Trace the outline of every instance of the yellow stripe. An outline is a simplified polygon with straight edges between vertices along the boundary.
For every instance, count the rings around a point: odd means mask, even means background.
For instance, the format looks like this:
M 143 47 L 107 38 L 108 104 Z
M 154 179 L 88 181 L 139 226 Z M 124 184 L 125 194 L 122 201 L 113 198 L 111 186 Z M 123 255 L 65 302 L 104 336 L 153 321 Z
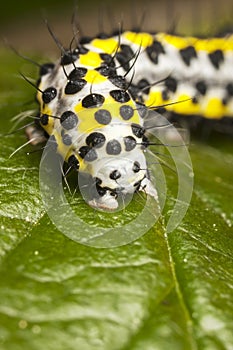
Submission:
M 147 33 L 141 33 L 129 32 L 125 32 L 122 36 L 131 42 L 144 48 L 149 46 L 152 45 L 153 41 L 153 36 Z
M 116 49 L 118 45 L 118 43 L 114 38 L 110 38 L 108 39 L 95 39 L 91 42 L 91 46 L 92 45 L 96 48 L 103 50 L 104 53 L 113 54 Z
M 86 66 L 96 67 L 100 66 L 100 65 L 102 61 L 98 53 L 89 51 L 89 52 L 85 53 L 87 54 L 80 55 L 80 63 Z
M 87 133 L 97 128 L 102 128 L 106 126 L 102 124 L 99 124 L 96 120 L 94 116 L 95 112 L 99 110 L 100 109 L 105 109 L 109 111 L 113 119 L 117 119 L 121 122 L 123 121 L 122 116 L 121 118 L 119 110 L 122 105 L 122 104 L 117 102 L 111 97 L 107 97 L 104 104 L 100 107 L 96 108 L 86 108 L 88 109 L 83 108 L 82 104 L 80 103 L 77 104 L 74 109 L 77 114 L 80 121 L 78 128 L 79 132 L 83 133 Z M 124 105 L 130 105 L 134 110 L 135 108 L 134 115 L 127 121 L 124 120 L 124 123 L 137 123 L 137 125 L 140 121 L 140 118 L 135 106 L 134 102 L 130 101 L 126 102 L 128 103 L 124 103 Z
M 50 135 L 52 134 L 54 127 L 54 123 L 55 121 L 53 117 L 49 117 L 48 119 L 48 123 L 47 125 L 43 125 L 43 130 L 44 128 L 46 132 Z M 47 114 L 48 116 L 52 116 L 53 114 L 52 110 L 46 105 L 45 108 L 42 108 L 41 111 L 42 114 Z
M 222 104 L 221 99 L 217 98 L 212 98 L 208 99 L 207 103 L 205 104 L 206 98 L 202 98 L 201 103 L 194 103 L 192 100 L 192 96 L 184 93 L 180 94 L 177 98 L 175 98 L 168 100 L 163 100 L 161 91 L 155 91 L 150 93 L 148 100 L 146 101 L 146 105 L 148 108 L 153 107 L 160 106 L 164 104 L 175 103 L 171 105 L 165 106 L 166 110 L 174 112 L 178 114 L 187 115 L 201 115 L 206 118 L 213 119 L 220 119 L 224 116 L 231 116 L 232 114 L 228 107 Z
M 226 107 L 223 105 L 221 100 L 217 98 L 210 98 L 208 102 L 206 107 L 204 115 L 206 118 L 210 118 L 219 119 L 225 115 L 226 111 Z
M 93 84 L 99 84 L 104 82 L 108 79 L 102 75 L 97 71 L 95 70 L 88 70 L 88 71 L 85 76 L 85 79 L 88 83 Z
M 233 37 L 232 35 L 228 37 L 224 38 L 220 38 L 202 39 L 194 37 L 183 37 L 170 35 L 163 33 L 158 33 L 155 37 L 156 37 L 156 39 L 162 43 L 167 43 L 172 45 L 178 49 L 182 49 L 188 46 L 193 46 L 197 51 L 201 51 L 202 50 L 208 52 L 212 52 L 218 49 L 224 51 L 232 51 L 233 49 Z

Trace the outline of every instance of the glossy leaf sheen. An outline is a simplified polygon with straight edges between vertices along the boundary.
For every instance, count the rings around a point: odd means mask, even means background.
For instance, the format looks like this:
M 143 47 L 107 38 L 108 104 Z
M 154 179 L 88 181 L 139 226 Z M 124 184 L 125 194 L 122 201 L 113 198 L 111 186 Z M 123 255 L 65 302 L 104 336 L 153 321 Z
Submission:
M 23 150 L 10 159 L 9 155 L 26 140 L 22 131 L 16 134 L 1 138 L 0 173 L 1 198 L 0 207 L 1 220 L 0 249 L 0 349 L 5 350 L 35 350 L 94 349 L 109 350 L 200 349 L 233 349 L 232 317 L 233 311 L 232 217 L 233 207 L 232 200 L 233 156 L 230 152 L 230 142 L 220 149 L 203 144 L 196 144 L 190 148 L 195 172 L 195 185 L 192 202 L 185 218 L 178 229 L 166 236 L 164 223 L 173 204 L 175 181 L 174 174 L 168 171 L 167 176 L 169 194 L 165 214 L 149 232 L 137 241 L 125 246 L 113 249 L 100 249 L 90 248 L 73 242 L 56 230 L 44 211 L 40 196 L 38 181 L 39 152 L 28 157 Z M 13 75 L 17 69 L 14 60 L 2 53 L 1 70 L 6 61 L 10 71 L 3 75 L 1 83 L 0 108 L 1 132 L 7 132 L 11 126 L 10 118 L 26 108 L 19 103 L 31 98 L 34 91 L 21 80 Z M 88 206 L 80 204 L 78 210 L 88 215 Z M 107 220 L 105 215 L 99 214 L 92 221 Z M 138 205 L 135 201 L 135 211 Z

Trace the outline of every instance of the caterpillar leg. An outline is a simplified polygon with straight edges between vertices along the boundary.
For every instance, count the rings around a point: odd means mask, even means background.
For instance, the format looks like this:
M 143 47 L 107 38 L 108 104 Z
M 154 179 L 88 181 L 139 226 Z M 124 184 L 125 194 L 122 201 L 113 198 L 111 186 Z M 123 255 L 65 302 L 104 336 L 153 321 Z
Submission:
M 139 191 L 142 191 L 148 195 L 152 197 L 157 201 L 158 200 L 158 196 L 157 191 L 152 183 L 148 178 L 144 178 L 141 183 L 141 185 L 139 189 Z
M 122 192 L 123 193 L 117 193 L 110 190 L 106 190 L 103 196 L 100 195 L 96 197 L 98 198 L 93 198 L 87 202 L 92 207 L 100 210 L 109 211 L 113 211 L 117 209 L 119 209 L 119 203 L 117 199 L 121 198 L 122 201 L 124 206 L 129 203 L 128 202 L 126 198 L 126 193 Z M 147 178 L 145 177 L 140 183 L 140 185 L 137 191 L 143 192 L 152 197 L 157 201 L 158 201 L 158 195 L 156 190 L 154 186 L 151 181 Z
M 36 125 L 30 126 L 28 126 L 25 130 L 26 135 L 28 139 L 32 145 L 36 145 L 44 142 L 47 141 L 44 130 L 40 127 Z

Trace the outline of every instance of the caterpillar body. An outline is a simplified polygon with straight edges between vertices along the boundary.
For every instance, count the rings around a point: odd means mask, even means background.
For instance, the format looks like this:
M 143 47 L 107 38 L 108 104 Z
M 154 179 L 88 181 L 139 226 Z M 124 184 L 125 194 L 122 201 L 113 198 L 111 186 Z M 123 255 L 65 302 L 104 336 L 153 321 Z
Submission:
M 96 193 L 88 202 L 95 208 L 112 210 L 118 207 L 117 198 L 136 191 L 143 191 L 157 199 L 157 192 L 150 180 L 145 154 L 149 143 L 145 122 L 147 110 L 160 108 L 182 115 L 198 115 L 210 119 L 233 118 L 233 34 L 223 38 L 201 39 L 193 37 L 182 37 L 161 33 L 153 34 L 127 31 L 120 35 L 110 36 L 101 35 L 93 39 L 81 39 L 75 48 L 67 50 L 62 48 L 62 56 L 57 63 L 47 63 L 41 66 L 37 97 L 40 107 L 40 113 L 36 120 L 35 126 L 27 128 L 27 133 L 32 142 L 37 143 L 50 136 L 57 153 L 61 155 L 70 168 L 88 175 L 95 182 Z

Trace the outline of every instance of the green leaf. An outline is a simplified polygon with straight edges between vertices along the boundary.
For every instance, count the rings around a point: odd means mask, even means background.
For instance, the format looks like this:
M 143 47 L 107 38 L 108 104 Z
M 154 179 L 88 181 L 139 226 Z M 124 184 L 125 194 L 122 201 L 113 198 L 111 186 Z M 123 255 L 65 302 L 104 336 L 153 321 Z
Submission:
M 217 350 L 233 348 L 232 316 L 233 312 L 232 216 L 233 210 L 232 194 L 233 160 L 231 140 L 222 139 L 223 145 L 219 148 L 205 144 L 194 144 L 190 150 L 194 167 L 195 183 L 192 201 L 185 218 L 176 230 L 166 235 L 165 223 L 173 207 L 176 196 L 176 179 L 174 174 L 168 170 L 166 176 L 168 191 L 164 214 L 149 232 L 139 239 L 127 245 L 112 249 L 98 249 L 82 245 L 72 241 L 56 229 L 45 212 L 40 196 L 38 174 L 41 152 L 36 152 L 28 157 L 23 149 L 9 159 L 10 154 L 26 140 L 21 130 L 15 134 L 1 137 L 0 176 L 1 193 L 0 206 L 1 222 L 0 247 L 0 349 L 5 350 L 37 350 L 92 349 L 111 350 L 192 349 Z M 7 53 L 1 52 L 1 80 L 0 110 L 1 132 L 7 132 L 12 125 L 9 118 L 28 108 L 22 104 L 34 95 L 33 88 L 16 76 L 19 64 Z M 91 211 L 79 198 L 77 209 L 84 215 L 91 217 Z M 96 224 L 102 219 L 108 226 L 112 219 L 103 214 L 98 214 L 92 219 Z M 35 72 L 26 64 L 26 74 L 36 76 Z M 126 220 L 130 220 L 134 214 L 126 210 Z M 132 212 L 137 211 L 140 204 L 134 201 L 135 207 Z M 119 220 L 124 220 L 124 213 L 119 215 Z

